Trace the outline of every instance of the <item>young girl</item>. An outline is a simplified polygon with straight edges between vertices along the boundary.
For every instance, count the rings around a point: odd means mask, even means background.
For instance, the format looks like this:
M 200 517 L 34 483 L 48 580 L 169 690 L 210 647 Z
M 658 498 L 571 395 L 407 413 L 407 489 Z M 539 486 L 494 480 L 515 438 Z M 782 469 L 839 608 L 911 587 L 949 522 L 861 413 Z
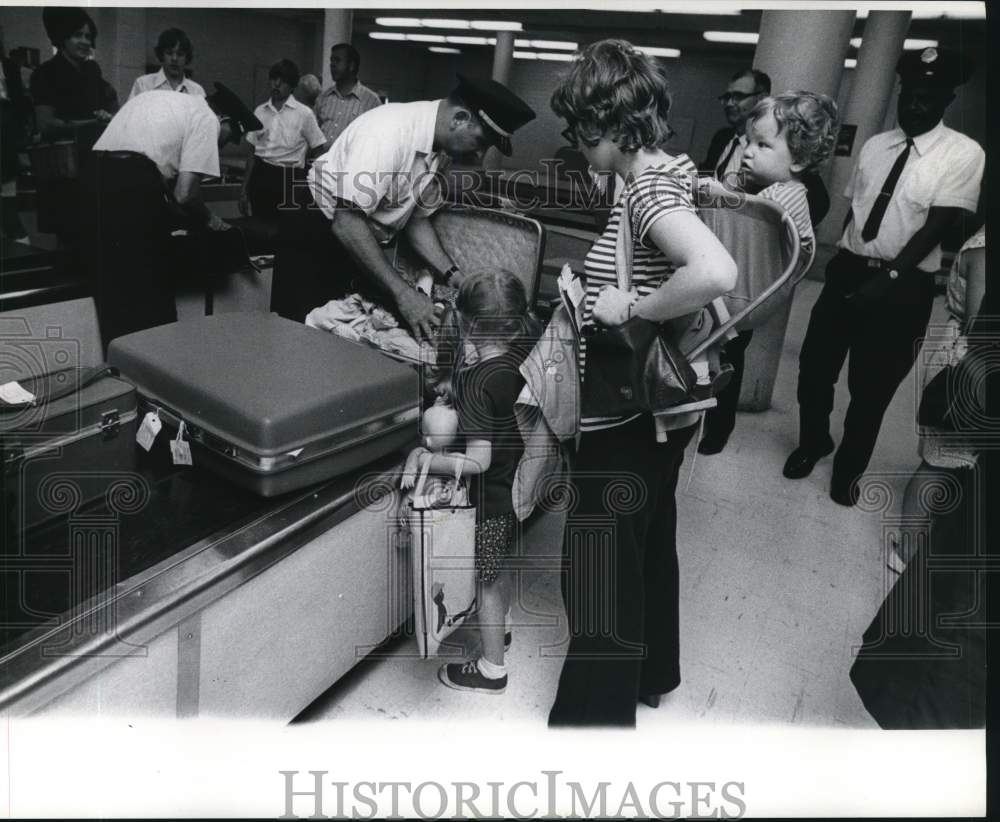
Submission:
M 449 370 L 447 362 L 438 373 L 439 384 L 451 393 L 459 418 L 459 433 L 465 440 L 465 453 L 433 453 L 423 448 L 416 449 L 418 474 L 429 460 L 431 473 L 454 477 L 457 469 L 471 480 L 470 496 L 477 508 L 475 556 L 482 654 L 477 660 L 442 665 L 437 675 L 450 688 L 492 694 L 503 693 L 508 680 L 504 664 L 505 616 L 509 608 L 512 586 L 503 566 L 515 538 L 516 519 L 511 492 L 516 469 L 524 448 L 514 415 L 514 403 L 525 382 L 518 371 L 536 331 L 522 281 L 506 270 L 471 275 L 463 282 L 457 295 L 455 314 L 458 334 L 455 359 Z

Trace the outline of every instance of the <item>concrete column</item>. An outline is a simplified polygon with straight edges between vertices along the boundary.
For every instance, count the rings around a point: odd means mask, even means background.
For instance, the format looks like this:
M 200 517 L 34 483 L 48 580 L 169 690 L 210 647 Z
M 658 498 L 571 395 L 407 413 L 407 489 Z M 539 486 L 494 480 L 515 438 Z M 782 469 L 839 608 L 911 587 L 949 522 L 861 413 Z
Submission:
M 780 93 L 788 90 L 803 89 L 826 94 L 836 99 L 855 18 L 855 11 L 793 11 L 767 10 L 762 13 L 760 32 L 753 63 L 754 67 L 767 73 L 771 77 L 773 93 Z
M 773 93 L 801 89 L 826 94 L 836 100 L 844 69 L 843 65 L 855 19 L 855 11 L 793 11 L 769 10 L 763 12 L 753 66 L 771 76 Z M 738 406 L 743 410 L 761 411 L 769 408 L 782 351 L 791 303 L 791 298 L 756 330 L 745 356 L 745 374 Z
M 492 79 L 509 86 L 513 58 L 514 44 L 514 32 L 506 31 L 496 32 L 496 44 L 494 49 L 492 73 Z M 501 167 L 503 156 L 497 149 L 491 148 L 485 155 L 483 163 L 485 168 L 496 169 Z
M 324 88 L 331 85 L 333 81 L 329 70 L 329 54 L 332 46 L 344 42 L 351 42 L 353 15 L 350 9 L 329 9 L 324 9 L 324 17 L 322 39 L 322 47 L 320 51 L 320 57 L 322 64 L 322 80 Z
M 112 81 L 118 91 L 120 104 L 125 103 L 131 90 L 132 85 L 137 77 L 145 73 L 147 60 L 152 58 L 153 47 L 159 32 L 155 33 L 151 42 L 147 28 L 147 13 L 145 8 L 137 7 L 121 7 L 114 10 L 117 14 L 117 36 L 115 60 L 117 74 Z
M 514 47 L 514 32 L 508 31 L 501 31 L 496 33 L 496 43 L 493 58 L 492 79 L 507 85 L 509 82 L 512 64 Z
M 853 172 L 861 147 L 868 138 L 892 126 L 895 121 L 895 108 L 892 104 L 896 80 L 895 68 L 902 51 L 911 16 L 910 11 L 871 11 L 865 23 L 862 43 L 853 74 L 850 93 L 841 112 L 842 123 L 856 128 L 851 156 L 835 157 L 830 162 L 828 176 L 831 204 L 830 212 L 819 230 L 819 241 L 832 245 L 840 238 L 850 202 L 842 194 Z

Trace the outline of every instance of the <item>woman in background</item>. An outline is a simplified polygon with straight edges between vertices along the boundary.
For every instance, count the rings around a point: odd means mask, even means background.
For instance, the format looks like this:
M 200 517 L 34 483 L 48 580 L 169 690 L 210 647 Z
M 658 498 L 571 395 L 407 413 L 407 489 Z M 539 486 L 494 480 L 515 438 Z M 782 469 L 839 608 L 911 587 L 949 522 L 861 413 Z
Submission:
M 40 231 L 58 234 L 64 245 L 74 247 L 80 244 L 76 229 L 80 207 L 76 179 L 87 154 L 118 107 L 116 93 L 103 77 L 93 54 L 97 38 L 97 28 L 91 17 L 82 8 L 44 8 L 43 21 L 48 36 L 57 53 L 33 72 L 31 79 L 31 94 L 34 102 L 36 125 L 44 143 L 57 143 L 36 148 L 32 156 L 38 195 L 38 227 Z

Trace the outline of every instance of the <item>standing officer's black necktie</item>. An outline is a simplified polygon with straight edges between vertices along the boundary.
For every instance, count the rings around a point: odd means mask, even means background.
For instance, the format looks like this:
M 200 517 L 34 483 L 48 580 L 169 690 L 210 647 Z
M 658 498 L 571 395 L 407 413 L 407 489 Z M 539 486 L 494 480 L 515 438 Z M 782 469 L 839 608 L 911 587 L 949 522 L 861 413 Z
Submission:
M 725 170 L 736 149 L 739 144 L 739 135 L 734 135 L 731 142 L 729 150 L 725 157 L 717 167 L 715 177 L 722 182 Z
M 897 158 L 885 180 L 866 221 L 863 227 L 861 235 L 864 242 L 869 242 L 877 236 L 883 218 L 895 187 L 902 172 L 914 143 L 912 139 L 907 138 L 905 150 Z

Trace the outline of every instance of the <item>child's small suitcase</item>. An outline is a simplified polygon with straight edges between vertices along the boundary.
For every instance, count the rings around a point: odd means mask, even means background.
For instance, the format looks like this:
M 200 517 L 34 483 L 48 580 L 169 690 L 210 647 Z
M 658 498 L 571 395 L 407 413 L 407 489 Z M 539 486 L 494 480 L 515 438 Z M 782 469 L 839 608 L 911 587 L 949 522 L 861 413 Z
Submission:
M 263 496 L 277 495 L 351 471 L 406 445 L 416 437 L 420 403 L 417 372 L 413 368 L 319 330 L 271 314 L 227 313 L 158 327 L 117 338 L 109 346 L 108 360 L 135 384 L 141 396 L 140 415 L 154 409 L 171 430 L 159 436 L 172 436 L 183 420 L 194 466 L 202 465 Z

